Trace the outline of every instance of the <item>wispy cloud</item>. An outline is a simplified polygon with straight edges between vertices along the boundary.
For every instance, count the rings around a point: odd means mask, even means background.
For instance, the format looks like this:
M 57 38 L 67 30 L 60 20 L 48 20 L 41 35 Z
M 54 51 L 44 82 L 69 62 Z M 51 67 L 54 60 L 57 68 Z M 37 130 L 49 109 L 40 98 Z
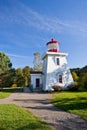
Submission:
M 21 55 L 13 54 L 7 53 L 8 56 L 16 58 L 31 58 L 29 56 Z
M 17 3 L 15 7 L 14 8 L 14 4 L 11 8 L 12 9 L 6 8 L 5 9 L 7 11 L 4 12 L 5 14 L 1 14 L 0 17 L 1 21 L 8 22 L 6 23 L 16 24 L 20 25 L 25 26 L 29 29 L 29 27 L 32 27 L 37 29 L 40 30 L 49 31 L 47 32 L 51 31 L 53 33 L 62 33 L 63 31 L 69 29 L 67 30 L 73 31 L 73 30 L 77 32 L 80 32 L 78 31 L 86 33 L 87 31 L 87 24 L 85 24 L 85 26 L 79 21 L 76 22 L 67 20 L 68 21 L 61 20 L 54 16 L 54 19 L 52 16 L 52 18 L 45 15 L 43 15 L 39 13 L 38 12 L 33 10 L 26 5 L 19 1 L 17 1 Z
M 33 10 L 26 5 L 22 4 L 24 3 L 19 2 L 20 7 L 24 9 L 23 11 L 25 12 L 20 11 L 22 12 L 19 12 L 19 16 L 21 16 L 23 24 L 26 24 L 34 27 L 35 28 L 40 29 L 38 30 L 50 31 L 54 33 L 60 33 L 64 31 L 66 29 L 67 31 L 67 29 L 69 30 L 70 28 L 70 32 L 72 30 L 73 32 L 73 30 L 77 32 L 87 32 L 87 23 L 85 23 L 85 24 L 81 22 L 76 20 L 76 21 L 75 23 L 75 18 L 73 21 L 67 20 L 65 21 L 58 18 L 54 16 L 54 18 L 46 16 L 47 15 L 43 15 Z

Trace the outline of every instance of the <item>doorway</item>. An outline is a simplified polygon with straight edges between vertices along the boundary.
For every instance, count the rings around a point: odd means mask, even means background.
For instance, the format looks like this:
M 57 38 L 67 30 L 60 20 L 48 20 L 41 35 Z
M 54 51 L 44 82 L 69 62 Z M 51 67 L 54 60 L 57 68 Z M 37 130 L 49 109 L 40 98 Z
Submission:
M 36 88 L 40 87 L 40 79 L 38 77 L 36 80 Z

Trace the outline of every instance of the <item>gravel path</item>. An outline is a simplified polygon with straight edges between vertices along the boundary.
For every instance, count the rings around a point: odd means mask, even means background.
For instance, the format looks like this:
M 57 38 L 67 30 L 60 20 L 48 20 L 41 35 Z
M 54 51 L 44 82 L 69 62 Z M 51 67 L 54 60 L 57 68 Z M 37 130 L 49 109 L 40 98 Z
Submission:
M 49 100 L 50 99 L 52 95 L 51 94 L 43 93 L 14 93 L 8 98 L 4 99 L 0 99 L 0 104 L 15 104 L 24 108 L 30 111 L 35 115 L 39 117 L 42 117 L 43 121 L 47 122 L 48 124 L 54 128 L 56 129 L 54 130 L 87 130 L 87 122 L 81 119 L 80 117 L 73 114 L 68 113 L 58 109 L 51 104 Z

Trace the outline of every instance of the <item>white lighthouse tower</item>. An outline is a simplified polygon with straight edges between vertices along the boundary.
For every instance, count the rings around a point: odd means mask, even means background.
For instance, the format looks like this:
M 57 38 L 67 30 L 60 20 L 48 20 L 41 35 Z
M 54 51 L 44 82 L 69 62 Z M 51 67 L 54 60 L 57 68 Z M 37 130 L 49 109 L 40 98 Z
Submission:
M 47 51 L 44 55 L 42 59 L 43 59 L 43 70 L 42 68 L 43 76 L 43 89 L 44 91 L 49 90 L 51 90 L 54 85 L 63 87 L 65 90 L 67 87 L 67 86 L 74 83 L 73 79 L 68 66 L 66 56 L 69 54 L 60 52 L 59 47 L 59 45 L 60 43 L 53 39 L 47 43 Z

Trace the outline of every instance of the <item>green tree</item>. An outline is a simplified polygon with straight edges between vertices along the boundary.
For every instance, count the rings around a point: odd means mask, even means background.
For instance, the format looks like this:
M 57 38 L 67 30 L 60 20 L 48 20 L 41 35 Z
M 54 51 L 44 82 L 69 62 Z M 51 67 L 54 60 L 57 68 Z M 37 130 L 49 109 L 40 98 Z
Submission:
M 87 72 L 83 72 L 85 73 L 81 73 L 79 81 L 81 88 L 86 88 L 87 90 Z
M 0 74 L 4 73 L 12 68 L 12 64 L 9 57 L 3 52 L 0 52 Z
M 23 74 L 23 70 L 20 68 L 19 67 L 16 71 L 15 83 L 16 83 L 18 87 L 21 86 L 19 87 L 23 87 L 25 82 Z
M 6 71 L 6 72 L 1 74 L 0 77 L 0 87 L 3 87 L 1 88 L 5 87 L 9 87 L 14 83 L 15 73 L 15 69 L 13 69 Z

